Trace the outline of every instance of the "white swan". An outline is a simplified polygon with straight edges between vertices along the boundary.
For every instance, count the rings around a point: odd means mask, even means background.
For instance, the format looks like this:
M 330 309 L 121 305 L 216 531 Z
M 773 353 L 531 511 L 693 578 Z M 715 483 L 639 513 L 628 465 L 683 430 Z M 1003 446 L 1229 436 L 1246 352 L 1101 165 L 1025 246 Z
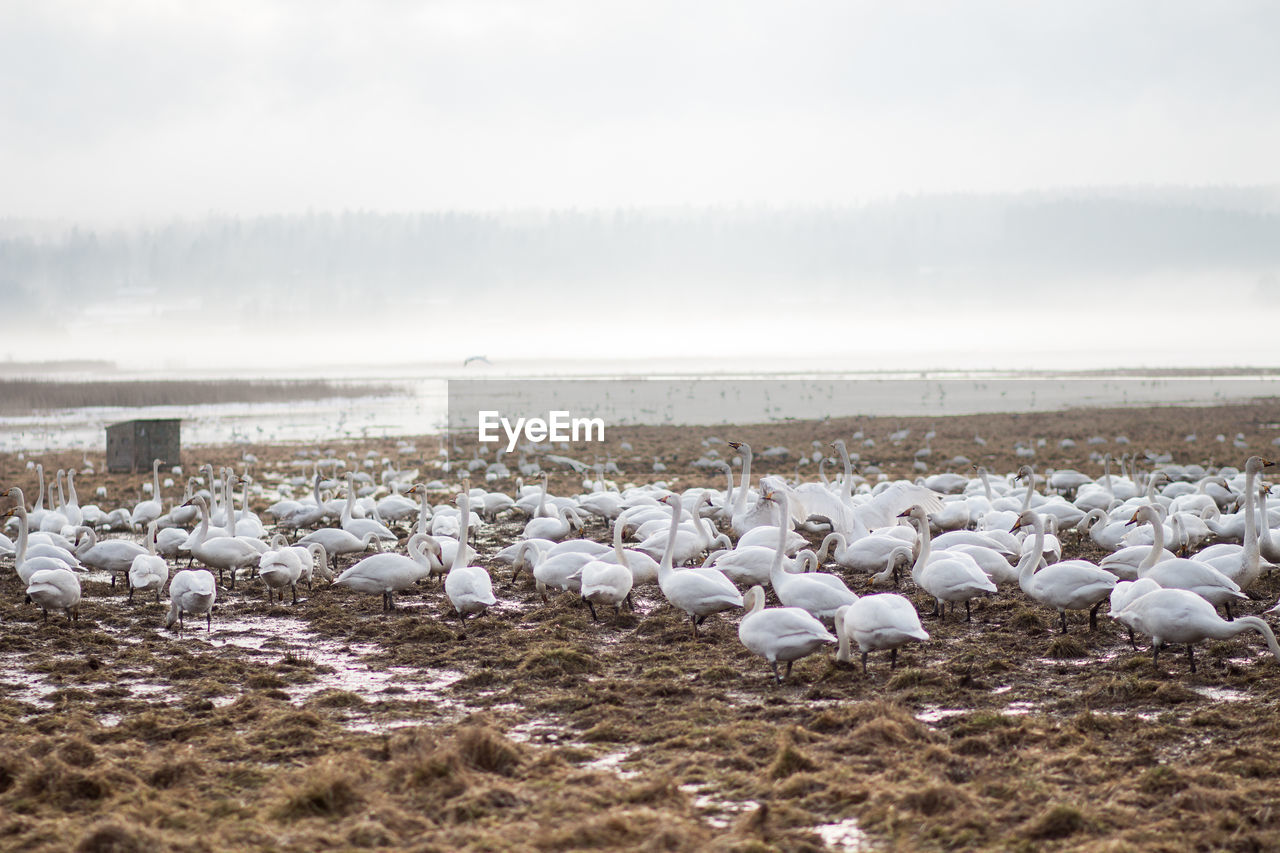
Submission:
M 556 508 L 553 514 L 549 517 L 538 517 L 531 519 L 527 522 L 522 535 L 523 539 L 538 538 L 558 541 L 575 533 L 580 533 L 583 527 L 582 520 L 576 511 L 571 508 L 562 506 Z
M 352 517 L 352 507 L 356 499 L 355 478 L 354 472 L 348 472 L 347 478 L 348 492 L 347 499 L 343 506 L 340 524 L 342 529 L 356 537 L 361 538 L 372 532 L 379 540 L 394 542 L 399 538 L 384 525 L 374 519 L 363 518 L 357 519 Z
M 1254 485 L 1258 473 L 1265 467 L 1272 467 L 1274 463 L 1257 455 L 1247 458 L 1245 469 L 1245 487 L 1243 492 L 1245 525 L 1243 546 L 1222 546 L 1226 551 L 1219 556 L 1210 556 L 1203 550 L 1196 558 L 1212 566 L 1237 583 L 1242 592 L 1247 590 L 1258 580 L 1262 572 L 1258 526 L 1255 510 Z M 1265 517 L 1262 523 L 1267 524 Z
M 1108 615 L 1115 620 L 1118 615 L 1127 605 L 1148 592 L 1161 588 L 1155 581 L 1149 578 L 1142 578 L 1132 581 L 1119 581 L 1113 589 L 1110 595 L 1110 611 Z M 1133 628 L 1127 628 L 1131 645 L 1136 650 L 1137 648 Z
M 649 555 L 635 550 L 622 548 L 622 525 L 614 522 L 612 551 L 601 555 L 597 558 L 606 562 L 615 562 L 627 566 L 632 576 L 632 586 L 649 585 L 658 584 L 659 562 Z
M 907 597 L 894 593 L 879 593 L 860 598 L 851 605 L 839 608 L 835 616 L 836 633 L 839 641 L 836 660 L 848 663 L 850 658 L 850 641 L 856 642 L 860 650 L 863 672 L 867 672 L 868 653 L 875 651 L 890 650 L 891 668 L 896 667 L 897 649 L 908 642 L 929 640 L 929 634 L 923 629 L 917 612 Z
M 763 586 L 755 585 L 748 590 L 744 599 L 746 611 L 738 626 L 739 639 L 749 651 L 764 658 L 771 666 L 776 683 L 781 684 L 784 677 L 778 673 L 778 661 L 786 662 L 785 678 L 790 678 L 793 662 L 837 641 L 818 619 L 802 608 L 786 606 L 777 608 L 764 608 L 765 594 Z
M 953 604 L 963 601 L 966 607 L 966 621 L 971 621 L 971 599 L 984 594 L 997 592 L 997 587 L 972 558 L 961 559 L 959 555 L 939 560 L 931 560 L 932 550 L 930 530 L 925 507 L 916 505 L 902 514 L 914 523 L 920 536 L 920 547 L 911 571 L 912 577 L 916 584 L 935 599 L 935 615 L 945 619 L 945 608 L 947 603 Z
M 301 545 L 321 544 L 328 555 L 333 571 L 337 572 L 337 560 L 340 555 L 363 552 L 372 547 L 377 551 L 381 551 L 381 545 L 376 533 L 370 532 L 361 537 L 357 537 L 347 531 L 337 528 L 320 528 L 300 538 L 296 544 Z
M 1090 630 L 1097 629 L 1096 616 L 1098 608 L 1107 600 L 1116 584 L 1116 576 L 1084 560 L 1071 560 L 1052 563 L 1036 571 L 1042 555 L 1045 535 L 1043 519 L 1039 513 L 1029 510 L 1020 514 L 1017 527 L 1032 525 L 1035 537 L 1033 547 L 1022 559 L 1018 567 L 1020 588 L 1033 599 L 1057 610 L 1060 617 L 1062 635 L 1067 633 L 1066 610 L 1090 609 Z
M 266 543 L 233 536 L 220 536 L 210 537 L 204 536 L 191 546 L 191 554 L 207 567 L 218 569 L 220 578 L 224 571 L 230 571 L 230 581 L 227 589 L 233 589 L 237 572 L 241 569 L 258 566 L 262 553 L 266 548 Z M 207 532 L 209 515 L 207 505 L 202 496 L 198 495 L 192 499 L 201 512 L 201 528 Z
M 91 528 L 81 526 L 78 531 L 76 555 L 83 565 L 102 571 L 109 571 L 112 575 L 111 586 L 116 586 L 116 575 L 120 574 L 122 581 L 126 577 L 135 557 L 148 552 L 146 548 L 134 542 L 122 539 L 110 539 L 99 541 Z
M 489 573 L 482 567 L 465 565 L 467 548 L 459 547 L 444 583 L 446 596 L 457 613 L 465 631 L 465 620 L 468 615 L 482 613 L 496 602 Z M 467 542 L 471 516 L 469 495 L 463 491 L 457 497 L 461 527 L 459 541 L 463 543 Z
M 75 573 L 64 568 L 38 570 L 31 575 L 27 583 L 26 594 L 30 599 L 41 607 L 43 612 L 43 621 L 47 622 L 49 609 L 63 610 L 70 621 L 78 621 L 78 606 L 81 599 L 81 588 L 79 580 Z
M 1133 630 L 1151 637 L 1153 645 L 1153 665 L 1158 664 L 1158 657 L 1161 646 L 1167 643 L 1186 643 L 1191 672 L 1195 673 L 1194 644 L 1207 638 L 1225 639 L 1253 629 L 1263 636 L 1274 657 L 1280 662 L 1280 647 L 1270 627 L 1260 617 L 1246 616 L 1227 621 L 1218 616 L 1212 604 L 1199 595 L 1183 589 L 1165 588 L 1146 593 L 1128 604 L 1115 618 Z
M 742 606 L 743 598 L 731 581 L 715 569 L 694 568 L 677 571 L 673 568 L 673 560 L 679 528 L 681 505 L 678 496 L 668 494 L 658 499 L 672 508 L 672 512 L 666 550 L 659 565 L 659 586 L 668 602 L 675 608 L 687 614 L 690 618 L 694 638 L 698 637 L 698 626 L 709 616 L 722 611 Z
M 1209 564 L 1192 559 L 1177 557 L 1156 562 L 1160 551 L 1153 547 L 1152 552 L 1138 569 L 1138 577 L 1149 577 L 1162 587 L 1186 589 L 1199 595 L 1215 606 L 1224 606 L 1230 617 L 1230 600 L 1247 598 L 1236 583 Z M 1158 544 L 1162 541 L 1161 522 L 1155 510 L 1150 505 L 1137 508 L 1131 522 L 1151 524 Z
M 439 546 L 428 534 L 416 533 L 410 539 L 407 546 L 408 556 L 392 553 L 379 553 L 359 561 L 341 573 L 333 583 L 369 594 L 377 593 L 382 595 L 382 611 L 395 610 L 394 593 L 408 588 L 421 579 L 430 575 L 433 566 L 426 551 L 433 546 L 438 552 Z
M 785 546 L 787 529 L 780 525 L 775 556 L 770 568 L 770 581 L 779 600 L 784 606 L 801 608 L 823 622 L 833 622 L 837 608 L 853 603 L 858 598 L 841 583 L 837 586 L 820 580 L 811 573 L 793 574 L 786 572 L 783 567 L 783 550 Z M 784 493 L 772 493 L 762 496 L 762 500 L 777 500 L 782 507 L 782 518 L 789 518 L 789 497 Z
M 170 628 L 177 621 L 179 631 L 183 631 L 185 614 L 206 615 L 207 630 L 211 630 L 211 612 L 216 599 L 216 582 L 211 572 L 203 569 L 179 571 L 175 574 L 170 584 L 171 607 L 165 619 L 165 627 Z
M 613 606 L 616 613 L 620 614 L 621 604 L 629 598 L 634 579 L 624 557 L 620 563 L 592 560 L 583 565 L 580 570 L 580 595 L 587 602 L 594 621 L 599 621 L 595 609 L 596 604 Z
M 135 591 L 154 591 L 159 604 L 161 591 L 169 579 L 169 570 L 165 558 L 156 552 L 157 521 L 153 519 L 147 524 L 147 537 L 148 553 L 135 556 L 128 571 L 129 598 L 131 602 Z
M 144 529 L 148 523 L 159 518 L 163 511 L 160 493 L 160 483 L 158 473 L 161 459 L 153 459 L 152 493 L 150 499 L 138 502 L 134 507 L 130 516 L 130 521 L 133 529 L 140 531 Z

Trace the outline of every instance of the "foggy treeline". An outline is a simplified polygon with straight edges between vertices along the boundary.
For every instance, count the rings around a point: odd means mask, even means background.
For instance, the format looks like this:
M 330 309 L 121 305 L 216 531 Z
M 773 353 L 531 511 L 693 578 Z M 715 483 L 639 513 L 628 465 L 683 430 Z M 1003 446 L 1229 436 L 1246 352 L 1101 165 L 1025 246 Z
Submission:
M 1050 273 L 1058 277 L 1233 270 L 1266 284 L 1280 271 L 1280 191 L 1272 188 L 1173 188 L 999 195 L 928 195 L 848 207 L 802 208 L 712 208 L 485 213 L 452 212 L 409 214 L 350 212 L 251 217 L 218 216 L 126 230 L 32 227 L 16 222 L 0 223 L 0 291 L 10 312 L 56 312 L 81 302 L 153 300 L 194 305 L 256 293 L 258 308 L 284 307 L 303 299 L 355 305 L 357 299 L 410 297 L 449 300 L 464 292 L 481 296 L 527 285 L 607 287 L 611 281 L 732 282 L 746 290 L 784 282 L 835 294 L 867 278 L 941 287 L 954 280 L 1013 280 Z

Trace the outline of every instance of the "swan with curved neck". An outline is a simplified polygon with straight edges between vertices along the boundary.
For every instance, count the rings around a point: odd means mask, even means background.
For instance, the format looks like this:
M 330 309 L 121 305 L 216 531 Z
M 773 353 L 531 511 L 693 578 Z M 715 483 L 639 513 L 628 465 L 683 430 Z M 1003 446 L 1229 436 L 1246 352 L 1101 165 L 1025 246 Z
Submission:
M 1043 520 L 1038 513 L 1028 510 L 1020 514 L 1017 527 L 1031 525 L 1035 536 L 1033 547 L 1022 558 L 1018 567 L 1019 586 L 1025 593 L 1038 602 L 1054 608 L 1059 612 L 1062 635 L 1067 633 L 1066 610 L 1090 609 L 1090 630 L 1097 630 L 1096 616 L 1098 608 L 1107 601 L 1117 581 L 1114 575 L 1084 560 L 1071 560 L 1052 563 L 1037 571 L 1044 549 L 1045 533 Z
M 980 595 L 997 592 L 997 587 L 972 559 L 966 561 L 956 558 L 932 560 L 931 537 L 927 513 L 922 506 L 916 505 L 901 514 L 914 522 L 920 537 L 920 546 L 910 574 L 916 584 L 935 599 L 934 615 L 944 619 L 946 605 L 964 601 L 966 609 L 966 621 L 971 621 L 971 600 Z
M 769 573 L 771 583 L 778 599 L 784 606 L 801 608 L 823 622 L 832 622 L 838 609 L 855 601 L 857 597 L 841 583 L 837 586 L 819 579 L 810 573 L 792 574 L 783 569 L 783 559 L 788 529 L 785 523 L 778 527 L 779 533 L 777 546 Z M 761 500 L 775 500 L 781 504 L 783 519 L 790 519 L 788 497 L 784 492 L 770 492 L 762 495 Z
M 1158 561 L 1164 548 L 1164 538 L 1163 525 L 1156 510 L 1150 506 L 1141 506 L 1135 512 L 1129 523 L 1148 523 L 1152 525 L 1154 541 L 1150 555 L 1138 566 L 1138 577 L 1149 577 L 1165 588 L 1180 588 L 1196 593 L 1215 606 L 1223 606 L 1230 617 L 1230 600 L 1247 598 L 1235 582 L 1207 563 L 1192 559 L 1177 557 Z
M 376 554 L 359 561 L 344 571 L 332 583 L 370 594 L 379 593 L 382 597 L 382 609 L 385 613 L 396 609 L 393 594 L 408 588 L 431 573 L 432 565 L 427 549 L 439 550 L 439 545 L 428 534 L 415 533 L 407 543 L 408 556 L 388 552 Z M 296 585 L 294 599 L 296 604 Z
M 771 666 L 775 682 L 780 685 L 785 678 L 790 678 L 793 662 L 838 641 L 819 620 L 802 608 L 787 606 L 776 608 L 764 608 L 765 592 L 761 585 L 750 587 L 744 599 L 745 612 L 738 626 L 739 639 L 748 650 L 765 659 Z M 778 661 L 786 662 L 785 676 L 778 674 Z
M 1194 644 L 1205 639 L 1226 639 L 1252 629 L 1262 635 L 1274 657 L 1280 662 L 1280 647 L 1269 625 L 1259 617 L 1245 616 L 1227 622 L 1218 616 L 1212 604 L 1199 595 L 1183 589 L 1164 588 L 1149 592 L 1135 599 L 1114 616 L 1117 620 L 1131 629 L 1151 637 L 1153 646 L 1153 665 L 1158 665 L 1158 657 L 1161 647 L 1168 643 L 1186 643 L 1190 671 L 1195 673 Z
M 157 604 L 159 603 L 161 591 L 169 579 L 168 567 L 164 557 L 156 553 L 156 542 L 158 523 L 155 519 L 147 525 L 147 553 L 135 556 L 128 571 L 129 600 L 132 601 L 134 592 L 140 590 L 145 591 L 154 590 Z
M 928 641 L 929 635 L 923 628 L 916 610 L 908 599 L 896 593 L 879 593 L 860 598 L 851 605 L 839 609 L 835 616 L 836 632 L 839 642 L 836 661 L 848 663 L 850 659 L 850 641 L 857 642 L 860 651 L 863 673 L 867 673 L 868 654 L 873 651 L 890 650 L 891 668 L 896 668 L 897 649 L 910 641 Z M 905 547 L 887 557 L 887 566 L 881 575 L 894 572 L 899 558 L 910 555 L 910 549 Z
M 658 568 L 658 582 L 663 594 L 671 605 L 689 616 L 694 638 L 698 637 L 698 626 L 709 616 L 722 611 L 742 606 L 743 598 L 731 581 L 716 569 L 694 568 L 677 571 L 673 568 L 676 541 L 680 531 L 681 501 L 677 495 L 668 494 L 658 499 L 672 509 L 666 549 Z

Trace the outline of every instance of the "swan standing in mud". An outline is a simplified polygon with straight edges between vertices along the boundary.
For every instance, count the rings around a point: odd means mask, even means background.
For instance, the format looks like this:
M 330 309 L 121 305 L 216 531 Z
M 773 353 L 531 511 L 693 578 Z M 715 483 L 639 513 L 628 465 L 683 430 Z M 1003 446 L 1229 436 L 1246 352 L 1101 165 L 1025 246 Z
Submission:
M 217 583 L 211 572 L 203 569 L 179 571 L 173 578 L 170 584 L 170 594 L 171 606 L 164 623 L 166 628 L 171 628 L 176 621 L 180 633 L 184 628 L 184 618 L 186 614 L 206 616 L 207 630 L 211 630 L 211 613 L 217 597 Z
M 1280 647 L 1269 625 L 1257 616 L 1244 616 L 1228 621 L 1218 616 L 1213 605 L 1197 594 L 1183 589 L 1172 588 L 1150 591 L 1130 603 L 1113 617 L 1134 631 L 1151 637 L 1153 646 L 1153 666 L 1157 664 L 1161 645 L 1186 643 L 1190 672 L 1195 673 L 1194 644 L 1205 639 L 1226 639 L 1252 629 L 1262 635 L 1276 660 L 1280 662 Z
M 148 553 L 135 556 L 129 569 L 127 577 L 129 589 L 128 598 L 131 602 L 135 591 L 154 591 L 157 603 L 160 603 L 160 595 L 165 583 L 169 580 L 169 570 L 165 558 L 156 552 L 157 521 L 153 520 L 147 524 L 147 539 Z
M 395 610 L 394 593 L 409 588 L 419 580 L 429 576 L 432 570 L 432 564 L 427 553 L 429 547 L 439 551 L 439 544 L 427 534 L 415 533 L 407 543 L 408 556 L 388 552 L 373 555 L 358 562 L 344 571 L 333 583 L 369 594 L 381 594 L 383 612 Z
M 49 609 L 65 611 L 69 621 L 78 621 L 78 606 L 81 599 L 81 587 L 78 577 L 70 570 L 61 568 L 38 570 L 31 575 L 26 590 L 26 595 L 43 609 L 43 621 L 47 622 Z
M 763 586 L 755 585 L 749 589 L 744 598 L 746 611 L 739 624 L 738 631 L 740 641 L 748 650 L 764 658 L 770 665 L 777 685 L 790 676 L 794 661 L 816 652 L 825 645 L 834 644 L 837 640 L 818 619 L 802 608 L 794 607 L 764 608 L 765 594 Z M 778 661 L 786 662 L 785 676 L 778 674 Z
M 482 613 L 497 602 L 492 590 L 492 580 L 484 567 L 466 565 L 467 554 L 469 550 L 467 546 L 471 515 L 469 494 L 462 492 L 457 495 L 460 529 L 459 541 L 460 545 L 455 553 L 454 560 L 444 582 L 446 596 L 462 623 L 465 631 L 465 621 L 468 615 Z
M 743 606 L 743 598 L 734 585 L 724 574 L 715 569 L 703 568 L 673 569 L 673 561 L 680 529 L 681 503 L 679 496 L 668 494 L 658 499 L 672 508 L 666 549 L 659 565 L 659 586 L 667 600 L 673 607 L 689 616 L 694 638 L 698 637 L 698 626 L 709 616 L 722 611 Z

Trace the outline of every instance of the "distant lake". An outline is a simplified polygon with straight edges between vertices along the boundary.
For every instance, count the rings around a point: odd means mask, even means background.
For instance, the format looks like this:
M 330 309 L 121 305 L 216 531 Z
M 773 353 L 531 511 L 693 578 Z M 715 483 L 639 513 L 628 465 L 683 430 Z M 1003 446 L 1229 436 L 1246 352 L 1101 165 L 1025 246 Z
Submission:
M 575 404 L 583 415 L 589 407 L 618 423 L 743 423 L 860 415 L 943 416 L 989 412 L 1044 411 L 1081 407 L 1207 405 L 1280 395 L 1280 376 L 1270 371 L 1167 370 L 1123 373 L 1085 373 L 988 371 L 832 372 L 798 360 L 779 370 L 777 360 L 753 366 L 735 360 L 732 369 L 687 370 L 678 362 L 654 360 L 643 362 L 534 362 L 490 364 L 477 360 L 463 369 L 456 363 L 393 366 L 383 369 L 326 369 L 266 374 L 268 379 L 328 379 L 344 383 L 378 385 L 393 391 L 373 396 L 271 403 L 61 409 L 0 418 L 0 451 L 80 449 L 104 452 L 106 424 L 134 418 L 182 418 L 182 441 L 188 445 L 294 442 L 318 444 L 331 440 L 433 434 L 447 426 L 450 379 L 494 380 L 509 406 L 536 405 L 541 380 L 589 380 L 571 384 L 584 390 Z M 220 378 L 217 374 L 60 373 L 49 380 Z

